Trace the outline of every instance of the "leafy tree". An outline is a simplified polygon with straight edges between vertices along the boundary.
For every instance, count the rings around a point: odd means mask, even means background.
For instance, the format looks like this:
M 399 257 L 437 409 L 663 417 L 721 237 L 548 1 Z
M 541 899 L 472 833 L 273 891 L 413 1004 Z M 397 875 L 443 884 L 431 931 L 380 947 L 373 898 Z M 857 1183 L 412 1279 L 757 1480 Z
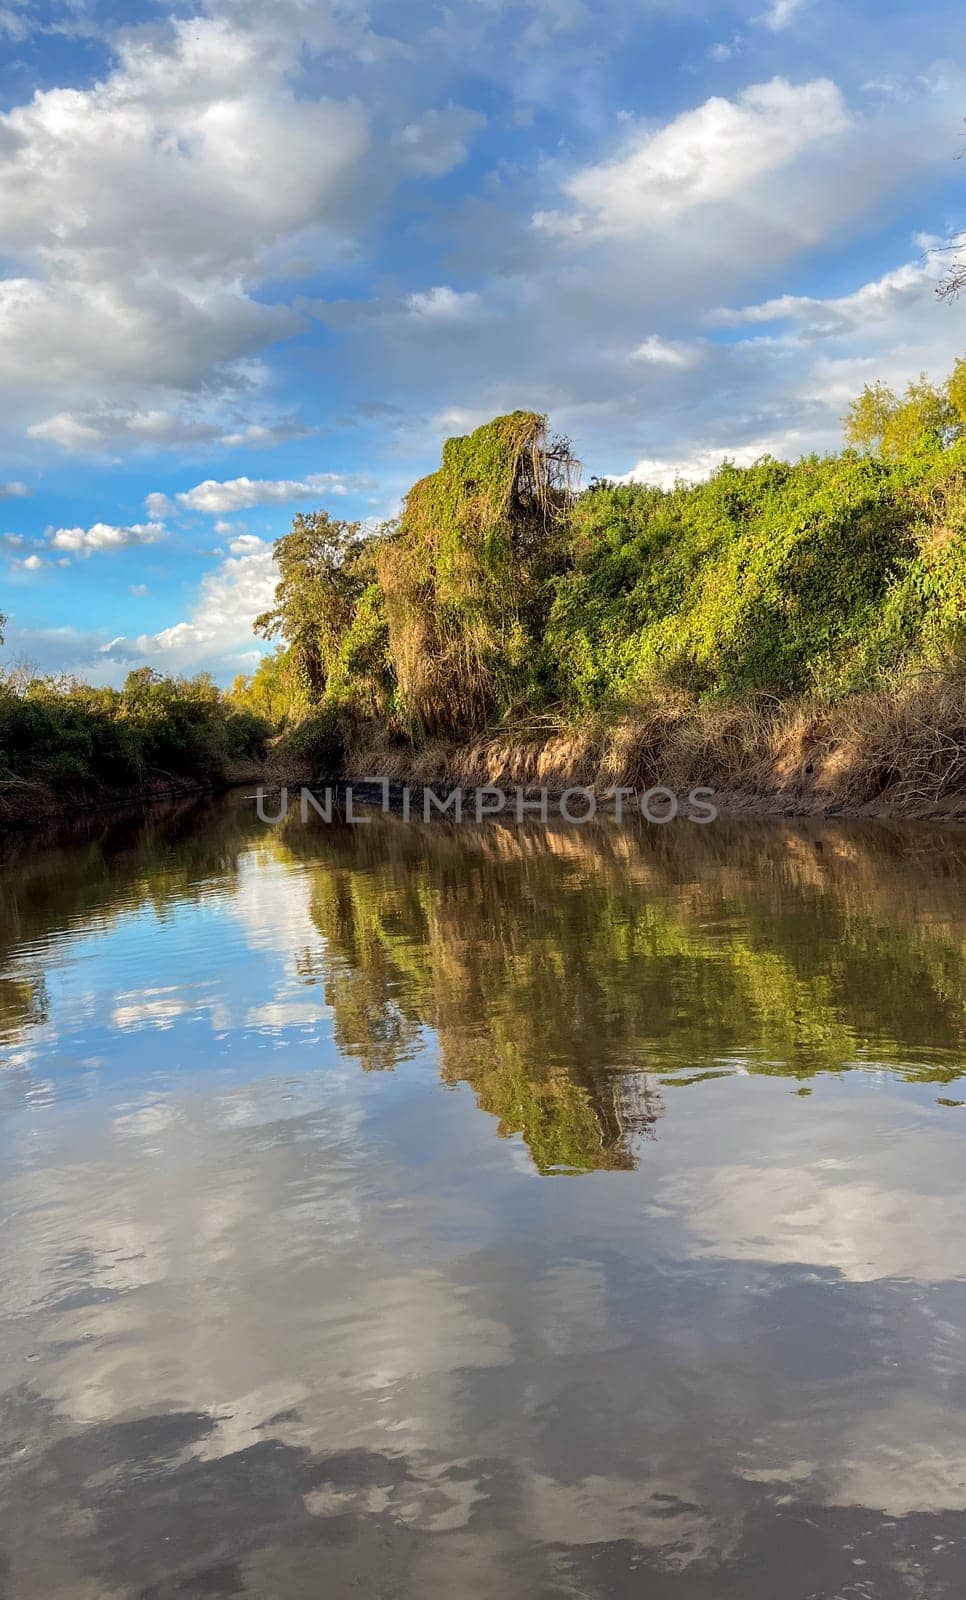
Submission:
M 232 683 L 231 699 L 238 706 L 278 727 L 295 714 L 311 709 L 304 683 L 299 681 L 291 650 L 286 645 L 279 645 L 274 652 L 263 657 L 252 675 L 238 675 Z
M 963 415 L 953 398 L 952 389 L 966 403 L 966 364 L 960 361 L 951 379 L 942 388 L 932 384 L 924 374 L 909 384 L 901 399 L 887 384 L 880 381 L 866 386 L 850 408 L 846 420 L 846 437 L 849 443 L 860 449 L 881 455 L 885 460 L 897 460 L 907 455 L 920 443 L 947 443 L 959 435 L 963 422 Z
M 297 514 L 289 532 L 275 542 L 274 551 L 280 574 L 273 607 L 255 618 L 255 631 L 267 640 L 281 636 L 288 645 L 293 665 L 313 700 L 321 697 L 342 643 L 352 623 L 366 580 L 359 558 L 365 542 L 360 539 L 360 525 L 333 519 L 325 510 Z
M 946 388 L 949 400 L 961 428 L 966 426 L 966 357 L 960 357 L 955 364 L 951 374 L 947 381 Z

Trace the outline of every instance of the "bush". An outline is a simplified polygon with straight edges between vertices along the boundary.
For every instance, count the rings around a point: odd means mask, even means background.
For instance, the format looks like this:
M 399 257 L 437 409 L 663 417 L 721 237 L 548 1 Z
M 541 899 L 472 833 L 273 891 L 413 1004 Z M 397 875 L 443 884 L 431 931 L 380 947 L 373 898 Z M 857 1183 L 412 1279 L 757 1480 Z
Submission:
M 944 447 L 938 442 L 897 464 L 854 452 L 792 465 L 768 459 L 743 470 L 726 463 L 709 482 L 664 492 L 650 487 L 596 485 L 580 498 L 573 513 L 574 571 L 558 578 L 544 645 L 546 670 L 556 698 L 575 711 L 619 711 L 656 686 L 679 686 L 703 697 L 817 691 L 834 698 L 916 663 L 935 661 L 961 648 L 966 595 L 966 446 Z
M 5 777 L 86 787 L 131 785 L 155 775 L 199 778 L 222 777 L 229 759 L 263 754 L 270 729 L 264 719 L 238 708 L 204 675 L 191 679 L 163 677 L 147 668 L 130 673 L 122 690 L 96 688 L 57 678 L 0 679 L 0 773 Z

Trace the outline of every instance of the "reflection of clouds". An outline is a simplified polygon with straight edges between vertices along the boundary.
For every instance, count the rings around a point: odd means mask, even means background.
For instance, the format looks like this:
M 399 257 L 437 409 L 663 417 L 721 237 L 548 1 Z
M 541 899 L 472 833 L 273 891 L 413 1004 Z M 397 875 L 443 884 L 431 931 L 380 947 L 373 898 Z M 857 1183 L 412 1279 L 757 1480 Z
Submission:
M 851 1167 L 820 1160 L 794 1168 L 780 1165 L 725 1165 L 708 1172 L 683 1172 L 661 1186 L 661 1201 L 679 1208 L 697 1241 L 696 1255 L 833 1269 L 856 1283 L 891 1277 L 936 1282 L 960 1277 L 966 1269 L 963 1240 L 966 1235 L 966 1192 L 953 1185 L 928 1192 L 929 1165 L 911 1170 L 878 1150 L 857 1151 Z
M 533 1284 L 534 1310 L 540 1336 L 549 1354 L 555 1356 L 606 1349 L 612 1337 L 608 1304 L 608 1287 L 603 1269 L 580 1261 L 565 1261 L 543 1273 Z
M 18 1595 L 198 1592 L 231 1551 L 240 1592 L 317 1593 L 320 1569 L 333 1592 L 480 1595 L 647 1593 L 647 1570 L 664 1574 L 655 1587 L 720 1594 L 757 1560 L 773 1593 L 775 1508 L 824 1507 L 820 1536 L 846 1547 L 854 1515 L 956 1512 L 966 1499 L 966 1442 L 955 1405 L 966 1356 L 951 1279 L 962 1272 L 959 1113 L 942 1120 L 907 1092 L 856 1074 L 854 1088 L 817 1083 L 807 1103 L 761 1077 L 696 1086 L 668 1097 L 669 1117 L 639 1172 L 574 1181 L 537 1179 L 523 1146 L 497 1141 L 466 1090 L 443 1095 L 430 1065 L 374 1084 L 334 1047 L 284 1030 L 316 1027 L 328 1010 L 301 975 L 324 970 L 324 945 L 310 917 L 312 877 L 270 844 L 242 856 L 236 899 L 162 927 L 125 963 L 123 928 L 84 969 L 90 1013 L 115 1021 L 103 1038 L 97 1105 L 33 1109 L 26 1139 L 15 1119 L 0 1183 L 0 1405 L 23 1389 L 32 1405 L 3 1431 L 24 1450 L 0 1486 L 0 1514 L 23 1528 L 30 1566 L 14 1565 Z M 228 1008 L 250 1028 L 223 1048 L 208 1032 L 227 1025 Z M 835 1592 L 847 1592 L 850 1555 L 843 1555 Z M 446 990 L 449 975 L 437 952 L 433 977 Z M 171 983 L 136 988 L 153 971 Z M 52 1023 L 66 1015 L 55 986 Z
M 315 1024 L 329 1014 L 329 1008 L 319 1001 L 301 998 L 288 998 L 273 1001 L 249 1008 L 245 1022 L 251 1027 L 274 1029 Z
M 872 1403 L 866 1412 L 843 1414 L 821 1408 L 795 1417 L 792 1423 L 765 1429 L 755 1443 L 752 1462 L 739 1468 L 740 1476 L 790 1500 L 798 1494 L 812 1503 L 833 1507 L 868 1507 L 894 1518 L 961 1510 L 966 1504 L 966 1429 L 960 1410 L 900 1391 L 885 1406 Z
M 183 1015 L 188 1007 L 175 986 L 120 992 L 116 997 L 116 1002 L 111 1019 L 115 1027 L 126 1029 L 144 1026 L 160 1028 L 169 1028 L 177 1018 Z
M 307 870 L 279 856 L 279 847 L 267 845 L 253 848 L 240 858 L 238 880 L 231 906 L 250 949 L 282 958 L 282 973 L 263 974 L 271 986 L 271 997 L 249 1007 L 245 1019 L 247 1027 L 271 1030 L 312 1027 L 331 1015 L 318 984 L 308 988 L 299 970 L 299 958 L 305 954 L 318 952 L 323 942 L 311 914 L 311 881 Z
M 962 1510 L 966 1503 L 966 1428 L 959 1408 L 924 1404 L 902 1395 L 889 1410 L 868 1414 L 850 1428 L 842 1446 L 845 1458 L 824 1498 L 825 1504 L 874 1506 L 897 1518 L 915 1513 Z
M 117 992 L 114 997 L 115 1003 L 111 1015 L 111 1024 L 122 1032 L 142 1028 L 168 1031 L 178 1019 L 192 1020 L 206 1018 L 214 1031 L 226 1030 L 231 1027 L 230 1009 L 218 992 L 215 980 L 202 981 Z
M 528 1483 L 528 1508 L 535 1533 L 545 1542 L 563 1545 L 594 1545 L 612 1541 L 630 1540 L 648 1549 L 666 1549 L 666 1565 L 678 1570 L 714 1553 L 717 1560 L 725 1556 L 734 1540 L 734 1532 L 701 1504 L 704 1494 L 697 1483 L 675 1485 L 672 1492 L 666 1479 L 650 1482 L 618 1475 L 591 1475 L 572 1483 L 560 1482 L 536 1473 Z
M 316 950 L 320 947 L 321 937 L 311 915 L 311 885 L 307 870 L 279 856 L 278 850 L 266 845 L 252 848 L 239 857 L 237 879 L 231 899 L 231 911 L 243 928 L 247 942 L 252 949 L 275 952 L 293 958 L 306 947 Z
M 897 1517 L 922 1507 L 954 1509 L 964 1481 L 957 1422 L 928 1396 L 852 1387 L 847 1404 L 814 1405 L 808 1383 L 784 1388 L 777 1425 L 773 1367 L 755 1298 L 710 1285 L 707 1241 L 674 1243 L 674 1273 L 627 1287 L 654 1240 L 671 1240 L 670 1215 L 704 1183 L 692 1222 L 722 1201 L 714 1172 L 687 1176 L 635 1242 L 613 1222 L 613 1255 L 572 1242 L 573 1223 L 605 1242 L 615 1199 L 611 1185 L 533 1185 L 493 1146 L 493 1167 L 449 1166 L 443 1145 L 457 1102 L 414 1082 L 409 1105 L 428 1167 L 414 1166 L 403 1119 L 370 1123 L 362 1107 L 382 1104 L 361 1074 L 334 1072 L 292 1111 L 288 1080 L 123 1107 L 77 1151 L 68 1118 L 44 1165 L 10 1172 L 3 1186 L 0 1272 L 15 1284 L 30 1267 L 33 1292 L 3 1303 L 3 1348 L 40 1351 L 29 1378 L 82 1458 L 120 1418 L 170 1418 L 175 1444 L 148 1473 L 120 1456 L 109 1492 L 88 1470 L 71 1490 L 54 1481 L 60 1549 L 91 1551 L 118 1495 L 168 1504 L 179 1526 L 192 1525 L 195 1504 L 214 1509 L 194 1545 L 214 1561 L 226 1535 L 219 1508 L 233 1507 L 249 1588 L 301 1593 L 258 1571 L 261 1561 L 287 1560 L 292 1516 L 303 1516 L 324 1542 L 337 1529 L 347 1574 L 332 1592 L 350 1592 L 373 1552 L 400 1538 L 416 1541 L 401 1593 L 464 1592 L 460 1565 L 471 1564 L 478 1593 L 518 1596 L 555 1591 L 556 1561 L 597 1563 L 610 1550 L 671 1576 L 712 1573 L 743 1556 L 750 1505 L 767 1518 L 779 1502 L 875 1507 Z M 869 1292 L 856 1283 L 822 1287 L 823 1329 L 840 1334 L 840 1298 Z M 758 1194 L 755 1231 L 762 1248 L 780 1251 L 782 1206 L 767 1213 Z M 532 1192 L 538 1233 L 506 1249 L 516 1207 Z M 841 1185 L 848 1170 L 817 1162 L 805 1181 Z M 708 1117 L 707 1138 L 722 1136 L 721 1114 Z M 525 1558 L 535 1567 L 512 1578 L 506 1567 Z M 37 1516 L 51 1510 L 41 1480 Z M 27 1344 L 5 1337 L 14 1321 Z M 728 1162 L 728 1184 L 744 1170 Z
M 113 1117 L 113 1127 L 119 1135 L 131 1137 L 135 1141 L 155 1138 L 169 1129 L 175 1121 L 177 1114 L 171 1105 L 160 1102 L 156 1102 L 128 1110 L 121 1110 Z

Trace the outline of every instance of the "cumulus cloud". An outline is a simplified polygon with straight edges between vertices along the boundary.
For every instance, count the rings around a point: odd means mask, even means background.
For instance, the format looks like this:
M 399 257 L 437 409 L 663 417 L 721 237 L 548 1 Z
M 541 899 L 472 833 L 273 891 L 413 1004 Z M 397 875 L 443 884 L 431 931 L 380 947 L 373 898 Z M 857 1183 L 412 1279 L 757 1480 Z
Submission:
M 303 497 L 316 497 L 320 495 L 345 495 L 351 486 L 359 486 L 359 480 L 351 480 L 334 473 L 320 473 L 293 480 L 255 480 L 245 477 L 222 481 L 207 480 L 176 496 L 178 503 L 189 510 L 214 514 L 233 512 L 263 505 L 282 505 Z M 149 496 L 157 505 L 162 497 Z
M 33 491 L 24 483 L 20 481 L 12 481 L 0 484 L 0 500 L 5 500 L 29 497 Z
M 219 371 L 227 384 L 229 369 L 300 325 L 291 308 L 257 302 L 250 290 L 264 275 L 272 248 L 302 230 L 313 229 L 316 250 L 336 249 L 357 206 L 351 184 L 370 143 L 366 113 L 354 100 L 296 96 L 285 77 L 292 60 L 265 48 L 261 36 L 224 16 L 196 16 L 119 37 L 115 68 L 89 89 L 46 89 L 0 116 L 0 193 L 7 251 L 24 269 L 0 282 L 0 379 L 22 390 L 74 391 L 95 403 L 126 385 L 136 392 L 193 391 Z M 104 430 L 80 405 L 39 420 L 33 435 L 75 448 L 99 441 Z M 143 402 L 135 407 L 147 432 L 164 443 L 164 425 Z
M 735 327 L 745 324 L 788 322 L 797 324 L 806 338 L 826 338 L 884 324 L 922 301 L 924 292 L 931 294 L 946 270 L 947 260 L 933 249 L 921 263 L 906 263 L 846 295 L 826 299 L 787 294 L 738 309 L 721 308 L 712 312 L 707 320 L 712 326 Z
M 384 83 L 390 62 L 413 47 L 375 34 L 355 0 L 306 6 L 298 0 L 275 0 L 267 9 L 241 0 L 208 0 L 204 12 L 114 34 L 111 68 L 87 88 L 46 88 L 0 114 L 0 196 L 9 274 L 0 280 L 0 380 L 24 395 L 30 436 L 75 452 L 130 446 L 160 449 L 207 441 L 263 445 L 293 435 L 284 425 L 242 415 L 233 427 L 217 414 L 244 411 L 264 352 L 306 325 L 293 297 L 278 292 L 281 281 L 315 273 L 354 252 L 368 220 L 400 181 L 438 179 L 466 159 L 471 139 L 486 125 L 482 112 L 456 104 L 422 107 L 419 79 L 393 80 L 393 96 L 364 91 L 365 73 Z M 304 67 L 309 53 L 353 58 L 353 75 L 319 70 L 313 80 L 335 92 L 313 93 Z M 56 412 L 43 409 L 51 393 L 59 397 Z
M 699 344 L 664 339 L 660 335 L 652 334 L 633 349 L 631 353 L 633 359 L 653 365 L 683 368 L 692 367 L 701 361 L 703 353 L 702 348 Z
M 277 575 L 271 543 L 245 533 L 231 542 L 228 555 L 203 578 L 189 616 L 158 632 L 114 640 L 103 651 L 104 656 L 119 662 L 146 661 L 163 671 L 184 671 L 210 668 L 239 671 L 250 667 L 258 656 L 252 630 L 253 619 L 272 604 Z
M 184 407 L 139 409 L 135 407 L 100 406 L 74 412 L 62 411 L 28 425 L 27 437 L 55 443 L 66 451 L 98 451 L 125 445 L 153 449 L 209 443 L 219 438 L 221 427 Z
M 159 522 L 118 526 L 98 522 L 85 529 L 80 527 L 51 529 L 48 534 L 51 545 L 56 549 L 70 552 L 85 558 L 98 551 L 118 549 L 133 545 L 153 544 L 165 537 L 165 527 Z
M 272 448 L 286 442 L 304 437 L 311 431 L 298 417 L 287 417 L 272 423 L 250 423 L 238 429 L 221 434 L 219 442 L 228 448 L 245 447 L 264 449 Z
M 425 319 L 437 321 L 454 321 L 473 313 L 480 306 L 480 295 L 475 292 L 459 292 L 448 286 L 442 285 L 433 287 L 425 291 L 411 293 L 406 300 L 406 306 L 412 315 Z
M 615 481 L 626 483 L 637 482 L 651 484 L 666 489 L 673 488 L 678 483 L 693 483 L 709 478 L 727 459 L 738 466 L 748 466 L 768 455 L 787 456 L 796 454 L 795 444 L 796 436 L 800 447 L 803 442 L 800 435 L 787 433 L 777 437 L 761 438 L 745 444 L 713 446 L 678 458 L 643 458 L 628 472 Z
M 393 146 L 404 170 L 413 175 L 435 177 L 441 176 L 466 159 L 469 138 L 486 124 L 483 114 L 457 106 L 450 106 L 442 110 L 430 110 L 418 119 L 405 125 L 394 137 Z
M 760 177 L 784 166 L 816 143 L 828 141 L 848 129 L 851 119 L 838 86 L 824 77 L 798 86 L 780 77 L 743 89 L 734 100 L 716 96 L 677 117 L 656 132 L 649 128 L 637 129 L 617 158 L 579 170 L 567 179 L 563 188 L 578 209 L 569 226 L 609 234 L 627 234 L 662 219 L 671 220 L 696 207 L 729 199 Z M 560 218 L 537 214 L 544 226 L 559 226 Z

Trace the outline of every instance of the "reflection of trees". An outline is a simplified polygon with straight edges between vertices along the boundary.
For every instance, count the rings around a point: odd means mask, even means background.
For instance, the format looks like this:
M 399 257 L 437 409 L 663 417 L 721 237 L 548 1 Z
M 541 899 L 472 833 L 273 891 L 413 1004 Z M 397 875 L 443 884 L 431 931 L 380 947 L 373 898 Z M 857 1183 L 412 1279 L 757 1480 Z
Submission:
M 110 819 L 86 818 L 66 837 L 62 828 L 55 843 L 45 845 L 41 834 L 7 837 L 0 849 L 0 1045 L 16 1037 L 21 1029 L 46 1020 L 44 943 L 68 927 L 93 930 L 107 927 L 125 912 L 149 904 L 162 919 L 186 899 L 202 899 L 214 878 L 235 872 L 240 846 L 249 840 L 253 826 L 250 808 L 213 804 L 209 799 L 189 799 Z M 18 952 L 16 971 L 6 970 L 13 950 Z
M 460 837 L 376 821 L 368 828 L 316 832 L 294 825 L 285 832 L 287 846 L 312 861 L 312 915 L 326 942 L 323 978 L 339 1044 L 369 1067 L 387 1067 L 416 1048 L 422 1027 L 431 1027 L 437 1035 L 444 1081 L 468 1083 L 505 1133 L 522 1133 L 539 1170 L 613 1168 L 632 1165 L 632 1135 L 650 1127 L 660 1108 L 645 1080 L 625 1074 L 634 1038 L 634 1023 L 623 1024 L 584 957 L 584 910 L 578 895 L 545 895 L 517 860 L 489 861 L 463 849 Z
M 370 1067 L 386 1067 L 413 1051 L 423 1024 L 436 1031 L 445 1081 L 465 1081 L 506 1132 L 522 1133 L 540 1170 L 631 1165 L 633 1136 L 651 1126 L 661 1107 L 646 1071 L 683 1084 L 738 1063 L 747 1071 L 798 1076 L 881 1060 L 936 1081 L 960 1075 L 966 998 L 966 950 L 958 894 L 966 869 L 966 841 L 951 851 L 949 838 L 875 826 L 812 833 L 760 826 L 634 830 L 419 827 L 376 817 L 364 828 L 285 828 L 285 845 L 311 866 L 313 918 L 327 941 L 322 973 L 340 1044 Z
M 735 1068 L 804 1078 L 869 1059 L 937 1082 L 960 1076 L 966 1005 L 966 937 L 961 909 L 966 839 L 937 832 L 873 824 L 812 830 L 750 824 L 658 829 L 410 826 L 374 815 L 367 827 L 301 826 L 296 818 L 269 834 L 246 803 L 194 803 L 114 824 L 54 850 L 20 849 L 0 862 L 0 1043 L 45 1017 L 44 949 L 65 927 L 104 928 L 129 908 L 151 903 L 162 918 L 184 901 L 223 891 L 242 851 L 256 842 L 305 870 L 321 948 L 291 953 L 303 982 L 321 984 L 332 1010 L 336 1043 L 368 1069 L 388 1069 L 420 1050 L 425 1029 L 434 1030 L 444 1081 L 467 1084 L 504 1132 L 522 1135 L 540 1171 L 632 1166 L 635 1141 L 661 1114 L 660 1085 L 683 1085 Z

